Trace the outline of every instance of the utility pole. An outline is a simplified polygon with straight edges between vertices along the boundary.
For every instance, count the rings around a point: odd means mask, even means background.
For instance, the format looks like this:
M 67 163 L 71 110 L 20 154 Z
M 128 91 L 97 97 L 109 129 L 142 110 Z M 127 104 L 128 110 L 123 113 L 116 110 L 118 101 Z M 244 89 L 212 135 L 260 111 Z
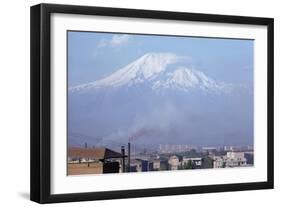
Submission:
M 123 146 L 121 147 L 122 161 L 122 171 L 123 173 L 126 171 L 125 167 L 126 169 L 125 164 L 125 147 Z

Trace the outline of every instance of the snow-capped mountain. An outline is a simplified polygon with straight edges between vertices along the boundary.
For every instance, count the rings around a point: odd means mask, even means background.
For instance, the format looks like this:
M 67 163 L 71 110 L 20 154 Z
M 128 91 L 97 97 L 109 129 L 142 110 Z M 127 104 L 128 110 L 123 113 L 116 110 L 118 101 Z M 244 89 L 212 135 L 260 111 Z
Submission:
M 212 92 L 210 91 L 217 92 L 226 92 L 231 89 L 231 84 L 227 84 L 222 82 L 217 82 L 212 79 L 213 78 L 208 77 L 202 72 L 197 70 L 191 69 L 184 67 L 179 67 L 174 71 L 166 74 L 166 76 L 164 80 L 156 80 L 153 84 L 152 88 L 155 89 L 176 89 L 186 91 L 196 88 L 207 91 Z
M 136 134 L 139 130 L 147 132 L 137 141 L 141 144 L 170 143 L 185 143 L 202 144 L 229 143 L 233 140 L 243 141 L 252 138 L 253 96 L 242 87 L 214 80 L 203 72 L 190 68 L 186 57 L 182 57 L 171 53 L 149 53 L 102 79 L 70 88 L 68 96 L 68 122 L 69 136 L 69 143 L 81 146 L 84 142 L 95 145 L 95 140 L 100 140 L 106 147 L 118 142 L 125 143 L 132 134 Z M 79 139 L 71 137 L 72 133 L 84 134 Z
M 155 90 L 172 89 L 176 89 L 186 91 L 196 88 L 208 91 L 219 92 L 228 92 L 232 85 L 221 82 L 215 81 L 200 71 L 184 66 L 184 62 L 187 58 L 170 53 L 147 53 L 138 59 L 108 76 L 103 79 L 70 88 L 70 92 L 80 92 L 102 88 L 115 88 L 123 86 L 131 86 L 144 84 L 150 86 L 150 88 Z

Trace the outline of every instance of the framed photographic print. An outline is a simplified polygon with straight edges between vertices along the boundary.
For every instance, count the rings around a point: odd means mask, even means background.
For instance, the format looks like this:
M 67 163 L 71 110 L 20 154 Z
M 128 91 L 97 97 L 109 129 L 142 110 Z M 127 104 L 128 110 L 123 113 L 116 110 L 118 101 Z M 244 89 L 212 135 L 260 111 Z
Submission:
M 42 203 L 94 200 L 216 192 L 273 188 L 273 19 L 269 18 L 234 16 L 113 8 L 44 4 L 31 6 L 31 200 Z

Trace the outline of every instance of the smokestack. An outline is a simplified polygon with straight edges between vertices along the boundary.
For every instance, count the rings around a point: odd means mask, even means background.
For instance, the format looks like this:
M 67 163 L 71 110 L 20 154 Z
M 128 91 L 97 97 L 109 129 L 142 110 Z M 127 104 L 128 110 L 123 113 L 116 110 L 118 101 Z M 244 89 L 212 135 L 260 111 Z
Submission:
M 124 174 L 125 170 L 125 147 L 123 146 L 121 147 L 122 161 L 122 171 Z
M 131 146 L 129 145 L 131 145 L 129 141 L 128 144 L 128 172 L 130 172 L 130 166 L 131 152 Z

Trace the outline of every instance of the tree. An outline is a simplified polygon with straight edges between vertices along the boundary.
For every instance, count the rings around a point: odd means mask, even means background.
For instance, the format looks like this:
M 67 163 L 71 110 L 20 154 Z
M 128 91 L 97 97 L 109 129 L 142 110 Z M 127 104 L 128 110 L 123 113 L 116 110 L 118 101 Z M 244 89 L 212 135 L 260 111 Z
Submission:
M 189 161 L 187 163 L 186 161 L 182 167 L 182 169 L 193 169 L 193 164 L 191 160 L 187 160 Z

